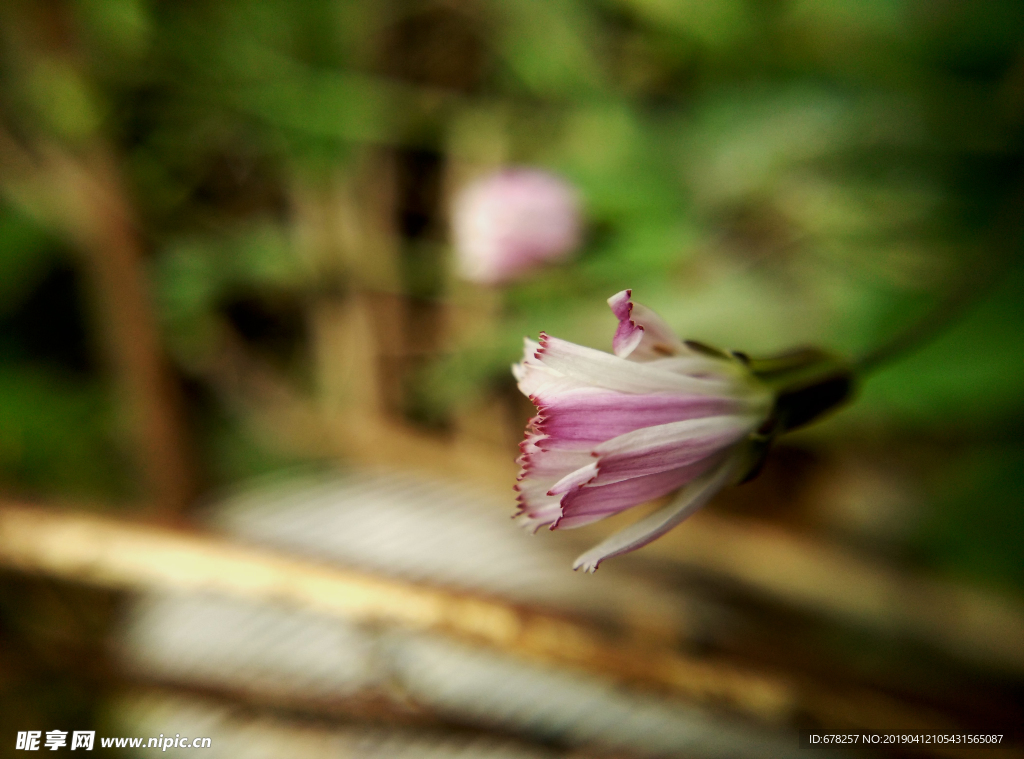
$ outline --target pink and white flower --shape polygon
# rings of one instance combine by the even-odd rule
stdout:
[[[549,173],[534,169],[519,168],[504,170],[471,183],[458,194],[453,202],[452,227],[459,274],[466,279],[483,284],[499,284],[514,280],[546,262],[564,259],[579,246],[581,237],[581,216],[579,200],[575,191],[568,183]]]
[[[757,432],[772,414],[774,393],[753,375],[741,357],[681,341],[656,313],[631,301],[631,290],[622,291],[607,301],[619,322],[613,341],[614,355],[541,334],[539,342],[526,339],[524,359],[512,368],[521,391],[535,403],[538,413],[530,422],[521,448],[517,519],[533,531],[544,525],[556,530],[579,527],[681,489],[677,497],[660,510],[616,534],[577,558],[573,568],[593,572],[604,559],[637,549],[659,537],[704,505],[717,491],[745,477],[756,459]]]

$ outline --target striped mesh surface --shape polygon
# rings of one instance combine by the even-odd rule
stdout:
[[[127,667],[158,680],[302,699],[332,699],[368,692],[394,692],[452,721],[493,728],[528,739],[570,747],[597,746],[635,756],[797,756],[795,740],[681,702],[635,693],[583,673],[546,668],[435,636],[364,627],[272,605],[193,595],[147,597],[135,603],[120,634],[119,651]],[[453,487],[407,476],[361,472],[328,480],[281,482],[232,499],[210,511],[210,524],[241,539],[384,574],[499,594],[507,598],[573,610],[617,610],[642,601],[624,595],[630,583],[576,575],[569,570],[565,553],[553,543],[523,535],[508,522],[508,508]],[[468,747],[442,742],[420,756],[512,756],[521,749],[497,745]],[[288,756],[378,756],[373,751],[351,754],[321,742],[320,753],[292,753]],[[120,712],[128,723],[156,725],[140,708]],[[644,592],[669,607],[671,599],[652,589]],[[409,731],[394,735],[401,742],[420,740]],[[253,734],[272,729],[269,723],[244,728]],[[199,735],[199,726],[187,725],[174,730]],[[254,749],[231,756],[265,756]]]
[[[330,726],[249,715],[216,702],[183,698],[158,692],[132,693],[114,704],[122,723],[131,724],[135,736],[146,738],[178,734],[190,737],[211,737],[211,747],[199,749],[169,748],[159,754],[170,758],[201,755],[207,759],[557,759],[563,754],[505,739],[457,734],[435,730],[356,725]],[[154,748],[140,754],[153,753]]]

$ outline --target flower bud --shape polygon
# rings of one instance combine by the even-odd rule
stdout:
[[[534,169],[519,168],[505,170],[473,182],[458,194],[453,204],[452,230],[457,257],[458,272],[465,279],[483,284],[502,284],[521,277],[543,263],[567,258],[579,246],[581,234],[580,204],[576,192],[568,183],[549,173]]]
[[[775,436],[808,423],[847,400],[853,388],[853,370],[837,357],[814,348],[759,360],[679,338],[656,313],[633,301],[627,289],[607,301],[619,322],[613,341],[613,355],[542,334],[539,343],[527,339],[523,360],[512,368],[520,389],[538,407],[521,447],[518,495],[520,523],[529,529],[581,527],[677,490],[679,494],[665,507],[616,534],[578,558],[574,566],[593,572],[604,559],[641,548],[680,523],[726,486],[754,477]]]

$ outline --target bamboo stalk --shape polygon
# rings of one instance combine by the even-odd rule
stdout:
[[[0,565],[119,590],[212,593],[262,602],[281,603],[325,615],[372,625],[384,625],[451,636],[534,661],[583,669],[625,682],[658,689],[693,701],[723,706],[774,724],[789,719],[797,707],[798,692],[785,679],[742,670],[726,663],[700,660],[668,650],[625,645],[604,638],[584,625],[495,600],[392,580],[314,563],[187,532],[114,520],[103,517],[7,505],[0,507]]]

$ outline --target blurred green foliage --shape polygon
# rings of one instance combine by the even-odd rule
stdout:
[[[178,370],[198,387],[240,300],[299,327],[256,334],[302,332],[306,310],[326,292],[366,283],[363,267],[350,261],[326,276],[296,235],[296,187],[324,188],[337,176],[355,177],[368,150],[486,167],[494,159],[547,166],[575,181],[586,204],[591,233],[578,261],[539,274],[503,292],[502,317],[492,330],[424,369],[416,403],[425,417],[444,420],[452,404],[483,396],[504,382],[523,335],[547,332],[606,349],[613,324],[603,299],[627,286],[687,336],[760,354],[812,342],[856,355],[880,345],[956,297],[962,314],[933,342],[867,381],[859,401],[823,434],[832,441],[873,434],[879,446],[931,435],[964,439],[968,452],[949,456],[960,478],[932,501],[937,518],[918,536],[921,553],[1004,577],[1021,577],[1020,530],[1019,452],[1005,441],[1019,433],[1024,409],[1020,245],[1024,104],[1024,5],[1008,0],[825,2],[818,0],[483,0],[465,4],[353,0],[66,0],[41,7],[23,0],[1,11],[0,108],[12,133],[78,151],[97,138],[116,146],[149,248],[160,319]],[[54,350],[48,358],[25,350],[24,305],[75,259],[55,230],[44,228],[9,195],[0,211],[0,474],[10,486],[53,492],[123,492],[117,421],[95,361],[83,370],[63,355],[95,347]],[[407,281],[420,297],[458,297],[434,268],[444,260],[443,205],[435,205],[422,232],[399,227]],[[223,400],[213,402],[211,437],[236,442],[210,446],[214,481],[257,470],[266,462]],[[50,338],[71,343],[95,332],[85,305],[67,318],[82,323]]]

